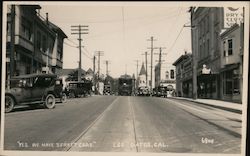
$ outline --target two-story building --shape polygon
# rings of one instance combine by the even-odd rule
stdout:
[[[176,70],[174,66],[172,65],[161,65],[158,63],[155,67],[154,72],[155,70],[155,87],[157,87],[164,84],[164,86],[167,86],[169,90],[171,90],[175,91],[176,89]]]
[[[180,56],[173,64],[175,67],[176,65],[176,96],[183,97],[187,97],[191,98],[192,96],[192,71],[192,54],[190,53],[185,52],[185,54]]]
[[[34,73],[38,73],[43,72],[44,68],[53,73],[55,73],[57,69],[61,69],[63,64],[63,42],[64,38],[67,38],[66,34],[56,25],[48,21],[48,18],[44,19],[38,13],[41,8],[39,5],[9,5],[7,15],[7,29],[6,60],[6,69],[7,67],[6,79],[8,79],[10,75],[10,64],[12,63],[13,67],[13,76]],[[15,44],[14,45],[14,50],[11,50],[11,43]],[[11,33],[14,33],[14,38],[11,39]],[[12,30],[12,24],[15,27]],[[13,60],[9,57],[15,58]],[[13,62],[10,62],[11,59]]]
[[[242,89],[243,75],[243,48],[244,28],[243,24],[240,25],[236,24],[222,33],[221,34],[221,66],[220,74],[221,78],[221,94],[221,98],[224,100],[230,101],[241,102],[242,98]]]

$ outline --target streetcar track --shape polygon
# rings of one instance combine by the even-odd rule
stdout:
[[[132,122],[133,120],[132,124],[133,122],[134,137],[135,141],[135,145],[137,144],[137,138],[135,124],[135,118],[133,106],[132,106],[130,101],[130,97],[128,97],[128,101],[130,109],[129,108],[129,112],[132,116]],[[138,146],[135,146],[135,149],[136,147],[136,152],[139,152]]]
[[[84,131],[82,131],[80,135],[74,139],[71,143],[77,143],[77,141],[79,141],[90,129],[91,128],[94,126],[96,122],[104,116],[104,115],[111,107],[117,100],[118,102],[119,97],[117,97],[103,112],[87,127]],[[73,147],[66,147],[62,150],[64,151],[68,151]]]

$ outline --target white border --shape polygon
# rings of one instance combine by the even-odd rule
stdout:
[[[77,1],[73,2],[69,2],[62,1],[59,5],[72,5],[72,6],[76,5],[93,6],[132,6],[130,5],[137,6],[159,6],[166,5],[170,7],[183,7],[196,6],[217,7],[234,6],[245,7],[245,19],[244,24],[245,22],[244,32],[245,36],[244,37],[244,49],[243,70],[244,68],[243,77],[242,114],[242,138],[241,136],[242,143],[241,150],[241,154],[208,154],[200,153],[202,154],[196,153],[144,153],[112,152],[54,152],[20,151],[3,151],[4,135],[4,98],[1,98],[1,131],[0,154],[11,155],[16,155],[20,156],[24,155],[27,156],[36,154],[37,155],[77,155],[75,156],[82,155],[127,155],[171,155],[176,156],[181,155],[185,155],[189,156],[196,155],[198,156],[203,155],[215,156],[220,155],[245,155],[246,143],[246,135],[247,113],[247,107],[248,85],[248,65],[249,47],[248,43],[249,39],[249,2],[241,2],[237,1],[233,2],[220,1],[216,2],[213,1],[209,2],[164,2],[160,1],[156,2],[130,2],[122,1],[114,2],[110,1],[102,2],[90,2],[92,1],[81,2]],[[5,2],[4,0],[2,8],[3,14],[3,18],[2,29],[6,30],[6,26],[7,20],[6,16],[7,10],[7,5],[12,4],[26,4],[49,5],[58,5],[58,1],[56,2],[51,2],[47,1],[43,2],[30,1],[11,1]],[[6,51],[6,32],[7,31],[2,31],[2,42],[3,40],[2,49],[2,95],[0,96],[4,97],[5,87],[5,80],[6,70],[5,72],[6,65],[5,61]]]

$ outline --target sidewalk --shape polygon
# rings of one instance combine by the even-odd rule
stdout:
[[[226,110],[237,113],[242,114],[242,104],[238,103],[229,102],[220,100],[210,99],[197,99],[195,100],[191,98],[177,97],[169,97],[173,99],[184,100],[189,101],[201,104],[211,106],[217,108]]]

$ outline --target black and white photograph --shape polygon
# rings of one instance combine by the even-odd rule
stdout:
[[[249,1],[215,2],[143,1],[139,2],[105,1],[94,2],[86,1],[30,1],[3,1],[2,9],[1,98],[1,130],[0,155],[8,156],[45,155],[152,155],[189,155],[227,155],[242,156],[246,155],[247,108],[249,53]]]

